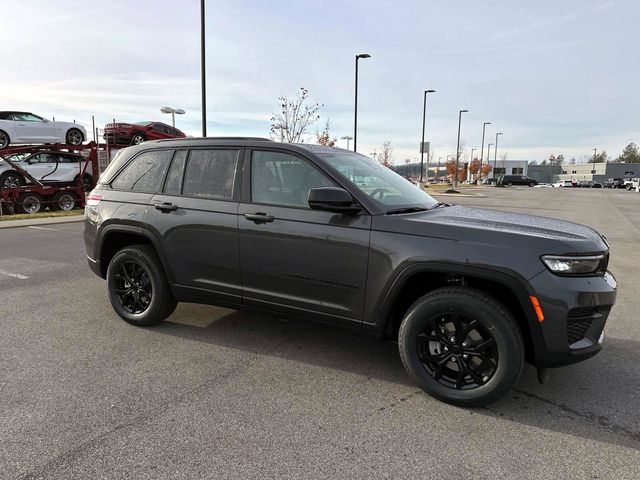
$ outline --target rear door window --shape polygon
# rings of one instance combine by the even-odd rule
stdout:
[[[161,190],[163,180],[167,170],[173,150],[152,150],[140,154],[133,159],[118,175],[111,183],[111,187],[116,190],[120,190],[147,193],[155,193]]]
[[[232,200],[239,154],[239,150],[225,149],[199,149],[190,151],[184,176],[183,195],[187,196],[208,198],[218,200]]]
[[[166,179],[163,192],[168,195],[181,195],[183,173],[187,155],[187,150],[178,150],[175,154]]]

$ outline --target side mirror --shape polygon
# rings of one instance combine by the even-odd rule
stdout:
[[[335,187],[321,187],[319,188],[314,188],[309,191],[308,202],[309,206],[315,210],[321,210],[346,214],[354,214],[359,212],[362,208],[358,205],[354,205],[353,199],[350,193],[341,188]]]

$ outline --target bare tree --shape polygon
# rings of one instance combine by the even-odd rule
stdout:
[[[316,131],[317,143],[321,145],[327,146],[334,147],[337,141],[337,138],[332,138],[329,132],[330,128],[330,121],[331,120],[327,119],[323,131],[321,132]]]
[[[391,141],[387,140],[387,141],[383,142],[382,149],[378,156],[378,161],[384,165],[387,166],[391,165],[393,149],[391,146]]]
[[[308,128],[316,122],[319,118],[318,112],[323,105],[310,102],[308,89],[302,87],[294,98],[291,99],[285,95],[279,97],[281,112],[274,113],[271,119],[271,135],[273,139],[283,142],[294,143],[300,143]]]

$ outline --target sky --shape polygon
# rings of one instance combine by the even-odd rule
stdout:
[[[319,130],[328,118],[332,136],[353,135],[354,59],[356,53],[369,53],[372,58],[360,61],[358,109],[358,152],[368,154],[379,152],[384,141],[392,142],[394,163],[419,160],[424,89],[435,89],[428,97],[426,138],[436,159],[455,153],[459,110],[470,110],[462,115],[462,159],[469,158],[470,148],[480,149],[483,122],[493,122],[487,127],[486,146],[500,130],[498,157],[541,161],[553,154],[584,161],[597,148],[615,158],[630,141],[640,143],[640,60],[636,30],[640,21],[640,3],[636,0],[592,1],[588,0],[522,1],[342,0],[207,0],[206,29],[208,135],[269,136],[270,118],[277,109],[279,95],[295,95],[300,87],[308,88],[313,101],[322,104]],[[90,127],[93,114],[99,127],[110,121],[172,120],[159,109],[166,105],[187,110],[175,124],[189,135],[201,135],[200,72],[200,9],[198,0],[73,0],[2,0],[0,58],[0,109],[20,109],[60,120],[75,120]],[[314,141],[315,126],[309,132],[309,141]]]

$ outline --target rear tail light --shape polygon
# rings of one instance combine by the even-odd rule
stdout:
[[[93,208],[97,208],[103,199],[104,198],[100,195],[90,195],[86,198],[85,203],[87,207],[89,207]]]

